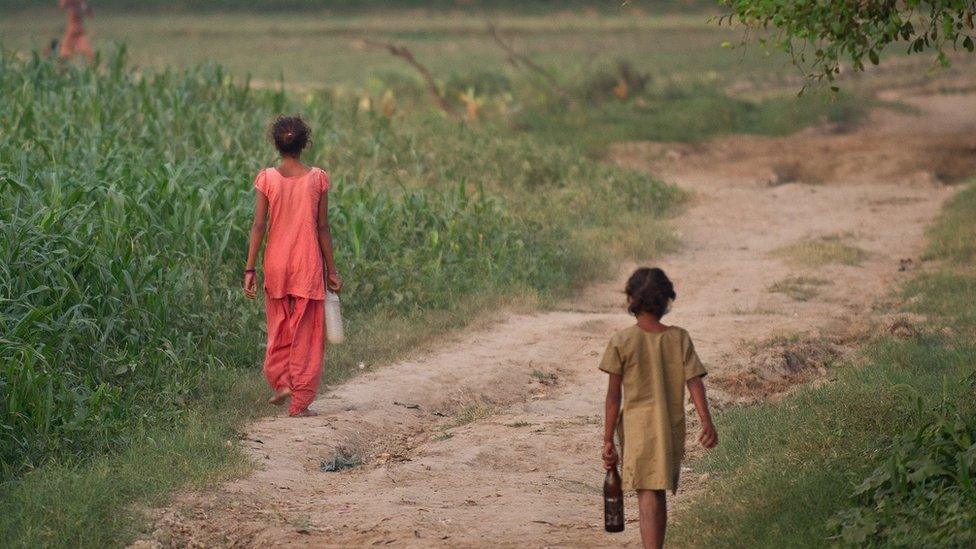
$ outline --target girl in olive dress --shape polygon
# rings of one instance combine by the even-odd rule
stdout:
[[[609,374],[609,386],[607,391],[603,459],[608,470],[620,462],[624,490],[636,490],[638,495],[640,531],[645,549],[663,547],[667,517],[666,490],[676,491],[685,441],[684,391],[687,387],[699,415],[701,426],[700,443],[707,448],[715,447],[718,440],[710,415],[702,379],[706,373],[687,331],[679,327],[665,325],[661,321],[676,296],[672,283],[660,268],[639,268],[629,279],[626,286],[629,312],[636,317],[636,324],[612,335],[599,368]],[[621,440],[621,453],[619,458],[613,440],[615,431]]]

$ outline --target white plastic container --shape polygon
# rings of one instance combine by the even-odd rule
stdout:
[[[342,343],[344,340],[344,335],[339,296],[331,291],[327,291],[325,307],[326,325],[327,338],[329,343]]]

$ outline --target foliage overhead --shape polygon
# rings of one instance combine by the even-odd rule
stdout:
[[[907,45],[907,53],[934,52],[939,63],[944,66],[949,64],[947,51],[962,48],[970,52],[976,49],[974,26],[975,0],[938,0],[927,2],[916,0],[866,0],[857,2],[812,0],[722,0],[722,4],[732,9],[730,13],[721,17],[719,22],[740,23],[757,30],[774,30],[772,37],[760,39],[760,43],[788,52],[797,66],[811,79],[832,81],[840,71],[842,62],[849,61],[853,70],[863,70],[865,59],[876,66],[888,46],[901,42]]]

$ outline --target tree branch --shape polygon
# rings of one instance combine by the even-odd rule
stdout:
[[[572,107],[576,104],[559,84],[555,77],[549,72],[526,56],[518,53],[501,37],[495,24],[489,21],[487,24],[487,32],[498,46],[506,53],[508,62],[515,67],[522,66],[542,76],[549,84],[551,88],[567,105]]]
[[[421,76],[425,82],[427,90],[429,94],[438,108],[450,117],[454,119],[460,119],[459,115],[452,106],[441,94],[431,73],[427,67],[416,60],[411,51],[404,46],[385,42],[374,41],[368,38],[362,38],[363,43],[386,50],[392,55],[403,59],[422,75]]]

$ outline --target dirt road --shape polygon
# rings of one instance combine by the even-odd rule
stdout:
[[[307,419],[268,418],[251,426],[245,445],[260,467],[250,476],[205,493],[184,494],[158,515],[152,538],[140,544],[242,546],[555,547],[637,546],[636,524],[612,537],[602,530],[600,447],[604,377],[595,367],[610,333],[632,322],[622,308],[621,283],[631,266],[625,265],[616,281],[595,286],[559,310],[510,316],[491,326],[464,333],[435,351],[372,371],[324,393],[313,407],[322,415]],[[659,174],[694,193],[692,203],[674,222],[683,244],[682,251],[653,260],[674,278],[678,296],[669,322],[688,328],[710,372],[708,386],[719,407],[779,394],[794,383],[819,378],[828,362],[879,320],[872,306],[919,261],[924,228],[954,189],[939,180],[963,174],[946,172],[945,146],[967,161],[976,161],[976,96],[929,96],[909,98],[919,114],[879,111],[861,128],[809,132],[781,139],[731,137],[695,147],[637,143],[616,147],[615,161]],[[804,252],[776,252],[795,244],[813,242],[854,253],[855,261],[803,267]],[[339,448],[366,458],[364,465],[338,473],[322,472],[319,466]],[[674,507],[678,510],[703,483],[691,458]],[[635,501],[627,501],[628,516],[634,517]]]

